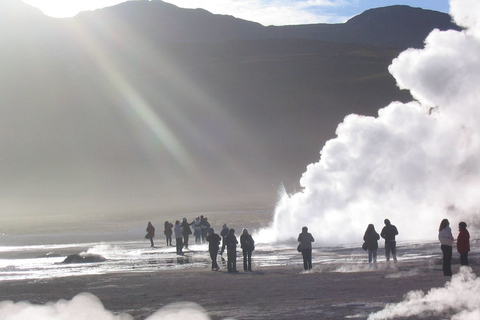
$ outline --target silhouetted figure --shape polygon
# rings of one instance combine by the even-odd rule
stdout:
[[[385,226],[380,233],[381,237],[385,239],[385,254],[387,262],[389,262],[390,258],[390,253],[392,254],[393,260],[395,264],[397,262],[396,249],[396,242],[395,238],[397,234],[398,236],[398,231],[395,225],[392,225],[388,218],[384,220]]]
[[[188,223],[186,218],[183,218],[183,220],[181,224],[183,235],[183,247],[188,250],[189,235],[192,234],[190,227],[193,223]]]
[[[184,254],[183,253],[183,240],[182,242],[183,236],[183,230],[181,226],[179,221],[177,220],[173,229],[174,234],[176,241],[176,253],[180,255]]]
[[[201,231],[202,243],[205,243],[207,235],[208,235],[208,231],[210,228],[211,227],[207,217],[201,216]]]
[[[152,247],[154,247],[154,243],[153,239],[155,235],[155,229],[151,222],[148,222],[147,228],[146,229],[147,233],[145,237],[145,238],[150,240],[151,246]]]
[[[201,231],[202,233],[201,226],[201,221],[200,217],[197,217],[193,222],[193,227],[194,231],[193,231],[195,238],[195,242],[196,244],[200,244],[201,242]]]
[[[209,244],[209,251],[212,262],[212,270],[215,271],[219,270],[219,267],[217,261],[217,257],[219,249],[221,238],[218,234],[214,233],[214,229],[210,228],[207,237],[206,235],[206,240]]]
[[[378,240],[381,239],[379,235],[376,231],[373,224],[369,224],[365,232],[363,239],[365,242],[368,254],[368,258],[369,264],[373,264],[376,265],[377,261]]]
[[[251,264],[251,257],[255,247],[254,248],[254,243],[255,243],[251,235],[249,234],[247,229],[243,229],[242,235],[240,237],[240,242],[243,254],[243,267],[244,271],[252,271]]]
[[[238,243],[238,241],[235,235],[235,231],[233,228],[229,230],[229,234],[225,237],[225,239],[227,250],[227,268],[228,272],[238,272],[236,266],[236,247]]]
[[[304,270],[308,270],[312,269],[312,242],[314,242],[315,241],[312,235],[308,232],[308,228],[306,226],[302,228],[302,232],[299,235],[297,241],[300,243],[298,249],[302,254],[303,262],[304,266]]]
[[[166,242],[167,246],[172,246],[172,242],[173,224],[168,221],[165,221],[164,228],[164,233],[166,237]]]
[[[228,229],[227,224],[225,224],[222,226],[222,230],[220,234],[222,238],[222,246],[220,254],[222,255],[224,253],[226,245],[225,241],[225,237],[227,236],[229,232],[229,227]]]
[[[442,219],[439,229],[439,233],[438,238],[441,244],[441,248],[443,255],[443,272],[444,276],[452,276],[451,264],[452,254],[452,247],[454,243],[454,239],[451,230],[449,226],[449,221],[446,219]]]
[[[467,224],[464,222],[460,222],[459,225],[459,233],[457,239],[457,250],[460,254],[460,262],[462,266],[467,266],[469,265],[468,258],[468,253],[470,250],[470,242],[469,244],[470,237],[469,233],[467,229]]]

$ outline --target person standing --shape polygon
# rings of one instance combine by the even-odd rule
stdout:
[[[204,217],[202,214],[201,219],[201,233],[202,243],[205,243],[206,239],[206,238],[208,235],[208,231],[210,228],[211,227],[207,217]]]
[[[247,229],[243,229],[242,235],[240,237],[240,242],[243,253],[243,267],[244,271],[252,271],[251,264],[251,259],[252,253],[254,250],[254,243],[255,243],[251,235],[249,234]]]
[[[194,223],[193,222],[189,224],[186,218],[183,218],[181,225],[183,237],[183,246],[185,249],[189,249],[188,248],[189,235],[193,233],[192,232],[190,228],[190,225]]]
[[[228,229],[227,224],[225,224],[222,226],[222,230],[220,234],[222,238],[222,246],[220,254],[223,255],[223,254],[225,250],[226,245],[225,240],[226,237],[229,233],[229,227]]]
[[[201,242],[201,236],[202,230],[201,221],[200,217],[197,217],[193,222],[193,227],[194,231],[195,241],[196,244],[200,244]]]
[[[302,254],[303,262],[304,266],[304,270],[308,270],[312,269],[312,242],[314,242],[315,241],[312,235],[308,231],[308,229],[305,225],[302,229],[302,231],[299,235],[297,240],[300,244],[299,243],[298,249]]]
[[[146,234],[145,238],[150,240],[151,246],[152,247],[154,247],[154,243],[153,239],[155,235],[155,229],[151,222],[148,222],[148,224],[146,230],[147,234]]]
[[[442,219],[439,229],[439,233],[438,238],[441,244],[441,248],[443,256],[443,272],[444,276],[452,276],[451,264],[452,254],[452,247],[454,243],[454,239],[450,228],[448,219]]]
[[[232,227],[229,231],[229,233],[225,238],[227,250],[227,268],[228,272],[238,272],[237,268],[236,267],[236,247],[238,243],[238,241],[235,235],[235,231]]]
[[[397,263],[396,248],[396,242],[395,238],[397,234],[398,236],[398,231],[395,225],[392,225],[389,219],[385,219],[384,221],[385,225],[380,233],[381,237],[385,239],[385,254],[387,262],[391,261],[390,260],[390,252],[392,255],[394,263]]]
[[[166,240],[167,246],[172,246],[172,237],[173,229],[172,231],[173,225],[173,224],[168,221],[165,221],[164,228],[164,233],[166,237]]]
[[[365,232],[363,239],[365,242],[366,248],[368,252],[368,258],[369,264],[373,264],[376,265],[377,261],[378,240],[381,239],[379,235],[376,231],[373,224],[369,224]]]
[[[470,245],[469,241],[470,237],[469,233],[467,229],[467,224],[464,222],[460,222],[459,225],[459,233],[457,239],[457,250],[460,254],[460,262],[462,266],[467,266],[469,265],[468,258],[468,253],[470,250]]]
[[[212,271],[218,271],[219,267],[217,261],[217,257],[219,249],[221,238],[218,234],[214,233],[214,229],[213,228],[209,228],[208,235],[206,236],[206,240],[209,244],[209,251],[212,262]]]
[[[183,253],[183,240],[182,242],[183,236],[183,231],[179,221],[177,220],[175,223],[174,229],[173,230],[176,241],[176,252],[178,255],[182,255]]]

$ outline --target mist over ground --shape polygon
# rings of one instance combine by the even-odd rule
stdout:
[[[465,221],[471,227],[479,216],[480,202],[478,195],[480,184],[480,143],[479,102],[480,65],[478,57],[480,50],[478,14],[479,4],[473,1],[452,1],[451,14],[458,25],[465,27],[464,31],[434,31],[425,39],[425,49],[409,49],[399,55],[389,68],[399,87],[410,91],[415,100],[409,103],[393,102],[378,112],[378,118],[353,114],[346,117],[336,130],[337,137],[327,142],[320,153],[320,160],[308,166],[300,181],[303,190],[294,194],[283,194],[276,207],[274,221],[270,228],[259,233],[262,239],[282,241],[296,236],[305,224],[321,244],[335,244],[360,242],[368,224],[373,222],[378,232],[383,226],[383,219],[388,218],[398,227],[401,240],[436,239],[439,222],[444,218],[449,218],[454,232],[459,221]]]

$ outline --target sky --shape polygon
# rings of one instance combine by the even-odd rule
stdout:
[[[205,0],[201,1],[193,0],[169,0],[165,1],[182,8],[202,8],[215,14],[231,15],[243,19],[260,23],[264,25],[291,25],[317,23],[341,23],[371,8],[381,7],[401,4],[448,13],[449,7],[448,0],[405,0],[401,1],[389,0]],[[60,18],[71,17],[82,11],[93,10],[109,6],[113,6],[126,0],[23,0],[40,9],[47,15]]]

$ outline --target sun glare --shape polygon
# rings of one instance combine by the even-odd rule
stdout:
[[[59,18],[63,18],[70,17],[74,16],[80,12],[85,11],[93,10],[109,6],[111,6],[127,1],[125,0],[22,0],[26,3],[41,10],[44,14],[52,17]]]

